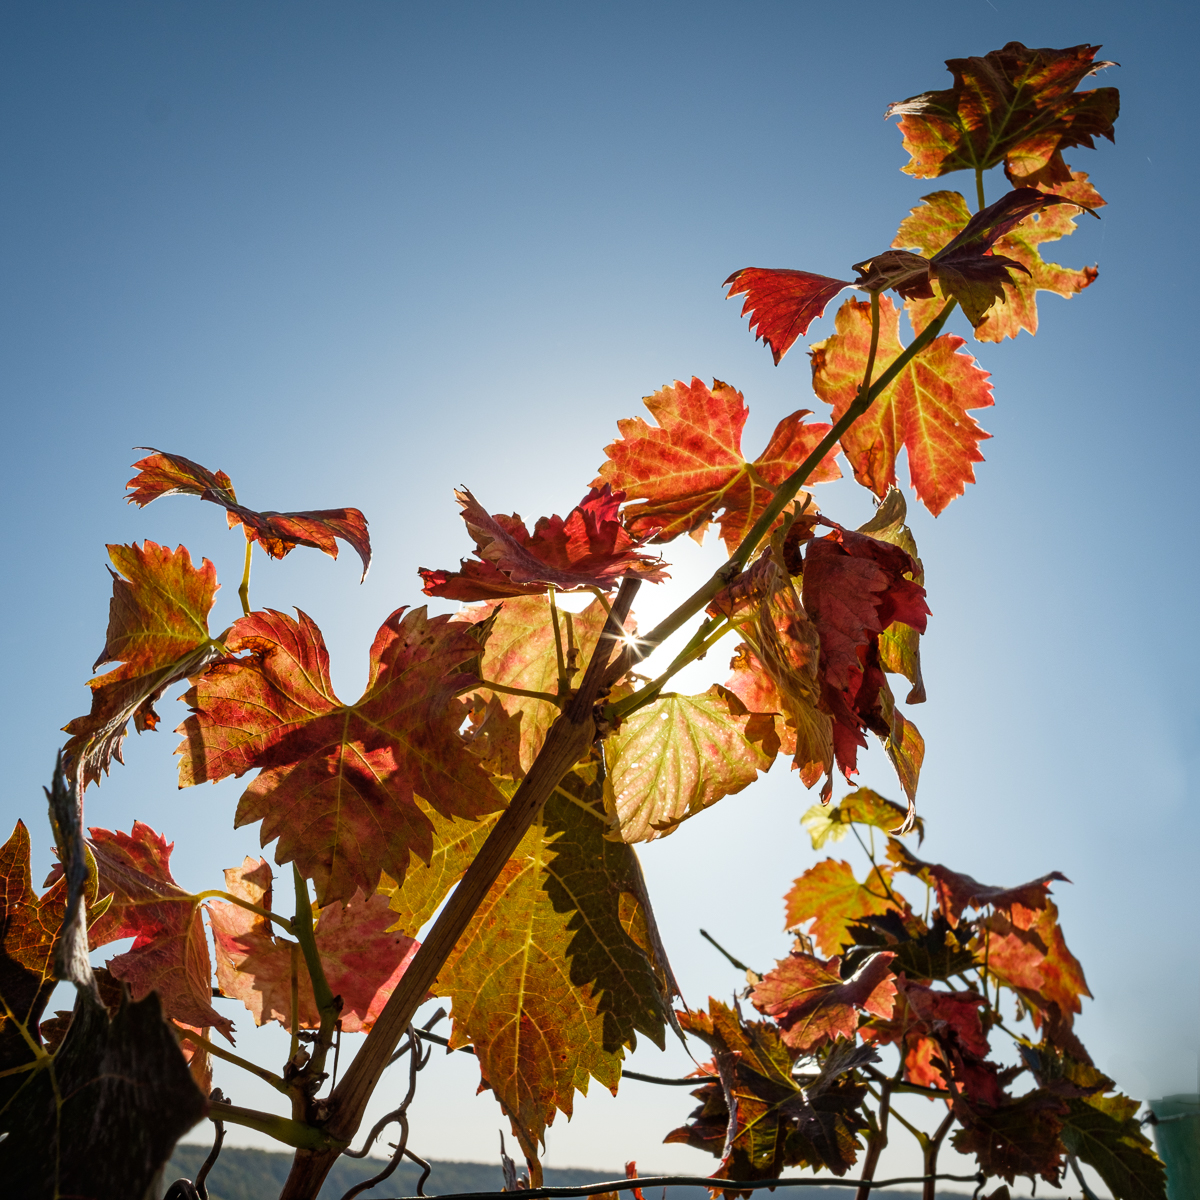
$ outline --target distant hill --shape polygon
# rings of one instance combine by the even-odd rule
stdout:
[[[207,1181],[210,1200],[276,1200],[291,1165],[291,1154],[229,1147],[223,1151]],[[499,1163],[433,1161],[433,1171],[423,1190],[431,1197],[463,1192],[500,1190],[504,1185]],[[320,1193],[320,1200],[339,1200],[350,1187],[383,1169],[383,1159],[341,1159],[336,1163]],[[420,1169],[405,1160],[385,1182],[359,1195],[362,1200],[414,1196]],[[166,1185],[178,1178],[194,1179],[208,1152],[206,1147],[182,1144],[176,1148],[165,1174]],[[575,1168],[545,1169],[546,1185],[579,1186],[623,1177],[623,1170],[604,1171]],[[773,1200],[853,1200],[854,1189],[834,1186],[762,1193]],[[708,1189],[681,1187],[667,1189],[667,1200],[708,1200]],[[877,1195],[915,1200],[916,1192],[891,1191]],[[939,1191],[939,1197],[949,1200],[961,1194]],[[647,1194],[647,1200],[660,1200],[661,1192]]]

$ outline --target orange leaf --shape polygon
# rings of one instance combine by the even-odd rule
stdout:
[[[174,551],[147,540],[143,545],[108,545],[109,557],[120,573],[113,572],[113,589],[106,643],[93,669],[105,662],[120,660],[121,666],[88,682],[92,692],[91,712],[64,727],[72,736],[64,750],[65,758],[82,767],[83,783],[97,782],[114,758],[122,763],[122,746],[131,719],[139,732],[156,728],[159,718],[154,705],[168,685],[197,673],[220,652],[217,645],[208,635],[207,620],[218,587],[214,565],[205,558],[199,570],[193,566],[188,550],[181,546]]]
[[[936,177],[958,169],[986,170],[1003,161],[1009,178],[1014,181],[1052,165],[1065,147],[1093,146],[1096,135],[1113,141],[1113,124],[1119,112],[1119,94],[1114,87],[1076,93],[1075,88],[1085,77],[1115,63],[1093,61],[1099,46],[1081,45],[1064,49],[1031,49],[1016,41],[984,56],[946,60],[954,80],[953,88],[921,94],[889,106],[885,116],[899,115],[905,146],[913,158],[903,169],[917,178]]]
[[[352,546],[362,560],[364,580],[370,564],[371,553],[367,521],[360,510],[353,508],[293,512],[255,511],[238,504],[230,478],[222,471],[213,472],[184,457],[151,449],[151,454],[132,465],[138,473],[126,485],[131,491],[127,502],[143,507],[161,496],[186,494],[195,495],[226,508],[229,527],[243,526],[247,539],[258,542],[271,557],[282,558],[298,545],[316,548],[336,559],[338,550],[335,539],[340,538]]]
[[[825,858],[795,881],[785,897],[786,927],[793,929],[812,920],[810,932],[822,953],[835,954],[853,941],[846,933],[849,924],[865,916],[878,914],[891,910],[902,911],[902,906],[880,892],[883,885],[873,872],[865,883],[858,883],[848,862]],[[884,867],[881,871],[885,882],[890,882],[891,872]]]
[[[854,1038],[859,1022],[858,1009],[887,1019],[892,1014],[896,987],[890,966],[895,954],[885,951],[870,955],[850,979],[841,979],[839,956],[824,961],[811,955],[794,951],[771,971],[753,988],[752,999],[756,1008],[772,1017],[779,1023],[784,1041],[796,1050],[808,1051],[824,1042],[841,1037]]]
[[[711,390],[695,377],[690,385],[678,382],[644,399],[645,404],[659,424],[653,427],[640,417],[618,421],[621,438],[606,447],[607,457],[593,486],[606,481],[626,493],[625,521],[632,533],[665,543],[685,532],[700,540],[707,525],[720,515],[721,538],[732,551],[771,501],[773,489],[797,469],[830,430],[829,424],[803,422],[809,410],[798,410],[779,422],[765,451],[751,464],[741,454],[741,436],[748,412],[741,392],[716,379]],[[841,477],[832,455],[824,458],[809,478],[814,484]]]
[[[1065,205],[1048,208],[999,238],[994,245],[997,254],[1021,264],[1028,273],[1012,272],[1003,287],[1004,295],[975,327],[975,338],[986,343],[1016,337],[1022,328],[1035,335],[1038,327],[1036,292],[1049,291],[1068,299],[1090,285],[1098,275],[1095,267],[1073,270],[1043,260],[1039,247],[1075,232],[1075,215]],[[917,247],[926,257],[936,254],[966,226],[971,217],[965,201],[959,193],[944,191],[932,193],[903,221],[892,244],[897,247]],[[945,297],[938,287],[929,299],[910,299],[905,303],[914,328],[919,333],[944,305]],[[1086,184],[1087,175],[1076,173],[1075,179]]]
[[[971,356],[958,352],[965,340],[943,334],[917,354],[860,419],[842,436],[841,445],[854,470],[856,479],[882,498],[896,481],[896,459],[901,449],[908,449],[911,484],[926,507],[936,516],[975,479],[972,464],[983,461],[977,445],[988,436],[966,412],[993,404],[989,374],[979,369]],[[811,348],[814,390],[833,407],[834,418],[840,418],[855,398],[862,381],[870,343],[870,304],[850,299],[838,311],[835,335]],[[899,340],[899,313],[888,297],[880,298],[880,337],[874,375],[877,379],[904,349]]]
[[[315,928],[315,941],[332,995],[342,998],[341,1020],[344,1033],[369,1031],[419,946],[413,938],[387,931],[394,915],[385,896],[356,894],[348,904],[335,902],[320,909]],[[311,983],[297,944],[276,938],[266,918],[228,902],[210,902],[206,906],[214,936],[217,975],[223,995],[242,1000],[259,1026],[273,1019],[288,1028],[292,1027],[291,981],[294,970],[298,986],[300,1027],[315,1028],[321,1023]],[[270,908],[271,871],[265,860],[246,857],[242,867],[225,870],[226,890],[262,907]]]

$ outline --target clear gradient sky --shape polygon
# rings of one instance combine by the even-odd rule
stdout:
[[[38,874],[50,859],[41,795],[65,721],[87,710],[89,667],[103,641],[110,586],[103,544],[150,537],[213,559],[223,580],[214,629],[234,618],[242,542],[215,507],[177,498],[137,512],[121,500],[135,446],[154,445],[227,471],[247,504],[277,510],[356,505],[369,515],[377,559],[363,587],[352,563],[300,549],[281,565],[258,561],[251,595],[256,606],[303,606],[325,630],[340,694],[358,696],[374,629],[396,605],[421,602],[417,566],[452,566],[469,547],[451,491],[465,482],[491,511],[566,512],[582,495],[620,418],[642,413],[640,398],[678,377],[723,378],[743,390],[751,409],[746,445],[756,451],[781,415],[815,402],[800,346],[776,369],[718,285],[740,266],[798,267],[833,275],[882,248],[923,193],[972,181],[914,182],[885,104],[950,82],[941,61],[1021,41],[1039,47],[1101,42],[1124,100],[1115,144],[1070,154],[1110,203],[1060,250],[1066,265],[1100,264],[1099,282],[1071,302],[1044,296],[1038,338],[973,349],[997,388],[978,484],[936,521],[915,509],[933,616],[924,652],[929,704],[912,712],[929,745],[918,805],[930,828],[923,855],[1002,885],[1061,869],[1074,883],[1055,888],[1066,934],[1095,992],[1078,1025],[1097,1062],[1136,1097],[1195,1090],[1200,1039],[1197,638],[1196,397],[1190,264],[1195,206],[1195,6],[1178,2],[681,3],[627,4],[173,3],[8,3],[0,16],[3,476],[6,495],[2,818],[32,825]],[[739,979],[696,934],[702,925],[747,961],[765,966],[786,952],[781,893],[815,858],[797,818],[813,800],[781,762],[757,788],[724,802],[641,855],[688,1003],[729,995]],[[126,763],[88,797],[88,822],[122,830],[141,818],[176,841],[177,879],[198,891],[258,846],[255,830],[230,830],[239,782],[177,793],[171,752],[182,705],[165,703],[161,732],[129,740]],[[549,1132],[547,1163],[709,1171],[711,1158],[658,1142],[692,1107],[687,1093],[628,1082],[615,1103],[601,1089]],[[412,1145],[434,1157],[493,1159],[503,1118],[462,1055],[432,1064]],[[837,484],[818,497],[833,518],[856,524],[870,512],[865,492]],[[711,569],[717,553],[677,542],[666,550],[682,587]],[[676,1074],[691,1066],[683,1050],[636,1055],[640,1070]],[[899,794],[882,755],[871,755],[862,782]],[[272,1094],[218,1074],[238,1103],[268,1104]],[[251,1022],[238,1005],[239,1048],[254,1053]]]

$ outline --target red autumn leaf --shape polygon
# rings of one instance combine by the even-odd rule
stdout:
[[[319,904],[375,892],[382,870],[402,881],[412,853],[427,863],[432,849],[432,826],[414,800],[414,791],[443,815],[477,818],[502,806],[503,800],[457,733],[467,707],[455,697],[478,681],[461,666],[478,656],[479,646],[468,625],[399,608],[381,627],[371,648],[368,687],[356,705],[342,705],[331,688],[328,653],[317,626],[302,612],[298,621],[275,611],[256,612],[235,623],[226,642],[231,655],[215,664],[185,696],[194,713],[182,724],[180,786],[262,770],[238,802],[237,826],[260,820],[263,845],[277,837],[276,862],[293,862],[317,884]]]
[[[838,956],[825,961],[811,955],[794,951],[771,971],[753,988],[752,999],[756,1008],[772,1017],[779,1023],[784,1041],[796,1050],[808,1051],[826,1041],[841,1037],[854,1038],[858,1025],[858,1009],[886,1019],[892,1015],[896,986],[889,966],[896,955],[885,951],[871,955],[849,979],[842,980],[839,972],[841,961]]]
[[[1034,335],[1038,326],[1036,292],[1050,291],[1068,299],[1090,285],[1098,275],[1095,267],[1075,271],[1044,260],[1038,247],[1074,233],[1076,215],[1063,205],[1045,210],[995,240],[996,256],[1021,264],[1024,273],[1011,273],[1003,288],[1003,294],[974,329],[978,341],[997,342],[1006,337],[1015,338],[1022,327]],[[915,246],[928,256],[936,256],[971,220],[965,200],[957,192],[932,192],[902,223],[892,246]],[[906,306],[915,330],[921,331],[944,305],[944,292],[940,287],[933,288],[928,299],[910,299]],[[1094,193],[1087,198],[1094,207],[1105,202]],[[1086,184],[1086,174],[1075,177],[1081,186]]]
[[[746,268],[734,273],[723,283],[730,289],[726,298],[745,293],[746,297],[740,316],[750,314],[750,329],[770,347],[776,365],[799,337],[805,335],[813,320],[821,316],[828,302],[852,282],[790,269]]]
[[[151,454],[132,465],[138,473],[126,485],[131,491],[127,502],[143,507],[161,496],[188,494],[215,503],[226,509],[229,529],[241,524],[248,540],[257,541],[271,557],[281,559],[298,545],[316,548],[336,559],[338,555],[337,538],[342,539],[357,552],[362,562],[364,579],[370,564],[371,550],[366,518],[360,510],[353,508],[293,512],[255,511],[239,505],[229,477],[222,471],[212,472],[185,457],[151,449]]]
[[[654,583],[666,579],[661,558],[652,558],[638,551],[646,539],[634,540],[621,523],[619,511],[624,495],[605,484],[594,488],[564,519],[556,515],[538,520],[531,536],[517,514],[490,516],[467,489],[456,493],[468,531],[476,543],[477,561],[462,560],[460,573],[420,568],[425,594],[469,602],[545,592],[550,585],[563,591],[599,588],[609,592],[626,574]]]
[[[988,1040],[982,1025],[980,1010],[988,1006],[986,999],[973,991],[950,992],[914,983],[906,982],[903,988],[906,1000],[914,1015],[926,1026],[927,1030],[943,1038],[952,1038],[961,1049],[978,1058],[985,1058],[989,1051]]]
[[[939,1088],[982,1104],[999,1105],[1006,1099],[1002,1084],[1012,1077],[1013,1071],[1004,1072],[987,1058],[990,1049],[980,1010],[987,1007],[987,999],[973,991],[946,991],[915,983],[901,975],[897,979],[898,996],[890,1021],[873,1021],[863,1032],[864,1039],[876,1045],[898,1042],[904,1055],[906,1081],[921,1086]]]
[[[879,635],[896,620],[924,633],[928,611],[923,587],[908,578],[920,570],[910,555],[899,546],[835,525],[831,534],[811,540],[804,556],[802,594],[804,606],[820,638],[819,674],[822,707],[832,715],[834,748],[839,767],[848,776],[856,771],[857,749],[866,745],[864,730],[871,729],[888,742],[899,727],[879,655]],[[900,774],[911,799],[916,780]]]
[[[1019,900],[1010,904],[1007,916],[997,912],[983,921],[977,957],[985,954],[988,970],[1022,993],[1034,1007],[1034,1023],[1039,1026],[1045,1014],[1057,1005],[1059,1017],[1069,1029],[1075,1014],[1082,1011],[1081,996],[1091,996],[1081,966],[1067,947],[1059,924],[1057,907],[1048,898],[1040,906],[1028,907]]]
[[[112,975],[130,985],[135,1000],[141,1000],[152,990],[157,992],[165,1015],[191,1027],[215,1027],[232,1041],[233,1023],[210,1006],[212,968],[197,899],[174,882],[170,869],[171,843],[139,820],[128,834],[91,827],[88,844],[97,864],[100,895],[114,897],[108,908],[89,929],[89,940],[93,948],[130,936],[136,938],[131,949],[106,963]]]
[[[914,875],[935,887],[939,905],[953,927],[967,907],[980,908],[987,906],[1007,912],[1019,905],[1028,910],[1044,910],[1049,903],[1049,886],[1052,881],[1070,882],[1064,875],[1056,871],[1015,887],[1003,888],[982,884],[967,875],[952,870],[940,864],[927,863],[917,858],[900,842],[889,838],[888,855],[901,871]]]
[[[736,547],[770,502],[774,489],[796,470],[815,449],[832,427],[823,423],[804,423],[809,410],[799,410],[780,420],[764,453],[751,463],[742,456],[741,438],[748,411],[741,392],[716,379],[711,390],[695,377],[689,385],[678,381],[644,400],[658,424],[652,426],[640,417],[618,421],[621,438],[605,448],[607,457],[593,486],[606,482],[626,493],[625,522],[634,535],[665,543],[686,532],[698,540],[720,511],[721,537],[730,550]],[[809,482],[826,482],[841,477],[833,455],[827,455],[810,475]]]
[[[369,1031],[419,946],[413,938],[387,931],[395,919],[386,897],[377,893],[366,899],[358,892],[347,905],[337,901],[320,909],[313,935],[332,994],[341,998],[341,1028],[348,1033]],[[227,902],[211,902],[206,905],[214,937],[217,976],[223,995],[242,1000],[259,1026],[272,1019],[292,1028],[292,974],[297,973],[300,1027],[317,1028],[321,1022],[309,977],[297,944],[275,936],[268,920],[256,913]],[[271,907],[271,871],[265,860],[246,857],[242,867],[225,870],[226,891],[266,909]]]
[[[1094,61],[1098,46],[1081,45],[1061,50],[1028,48],[1018,42],[1013,42],[982,57],[946,60],[955,82],[950,89],[925,93],[889,106],[885,116],[899,115],[905,146],[913,159],[902,169],[919,178],[936,177],[958,169],[986,170],[1003,161],[1010,180],[1016,181],[1061,162],[1061,150],[1074,146],[1093,146],[1096,135],[1113,141],[1113,124],[1119,113],[1119,93],[1114,87],[1076,93],[1075,89],[1085,77],[1115,63]]]
[[[83,783],[98,782],[113,758],[122,763],[122,746],[131,719],[139,732],[156,728],[159,718],[154,706],[167,686],[198,672],[219,653],[219,645],[208,635],[207,620],[217,589],[215,568],[207,558],[195,569],[186,548],[169,549],[147,540],[143,545],[108,545],[109,557],[120,574],[113,572],[113,593],[105,645],[92,669],[108,661],[121,661],[121,666],[88,682],[92,692],[91,712],[64,727],[72,736],[64,750],[64,757],[82,768]]]
[[[747,606],[754,614],[752,621],[742,622],[741,632],[749,641],[740,645],[730,665],[735,672],[726,685],[752,713],[778,713],[777,729],[781,749],[790,756],[804,786],[812,788],[823,776],[827,779],[821,795],[827,799],[832,787],[833,749],[832,723],[827,713],[819,710],[820,688],[818,673],[819,642],[817,632],[798,599],[793,583],[766,553],[726,591],[736,591],[741,579],[747,589]]]
[[[896,481],[896,459],[902,448],[908,451],[911,486],[931,513],[937,515],[974,480],[973,464],[984,460],[977,445],[988,436],[967,413],[993,404],[989,375],[976,366],[974,358],[959,351],[965,340],[951,335],[941,335],[916,355],[862,417],[842,436],[841,445],[854,470],[856,479],[882,498]],[[819,396],[832,405],[835,419],[842,416],[856,396],[864,375],[871,335],[870,305],[849,299],[838,312],[835,335],[812,347],[813,386]],[[880,335],[874,375],[877,379],[904,349],[899,339],[899,313],[888,297],[880,300]]]
[[[890,910],[903,911],[902,906],[884,892],[884,883],[890,882],[891,872],[884,868],[870,874],[865,883],[858,883],[850,865],[844,861],[825,859],[815,865],[794,882],[784,899],[787,928],[794,929],[812,920],[810,932],[822,953],[834,954],[853,941],[846,931],[850,923],[869,915],[879,914]]]

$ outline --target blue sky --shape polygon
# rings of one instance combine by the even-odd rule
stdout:
[[[373,631],[397,604],[421,602],[416,567],[452,565],[468,546],[451,490],[463,482],[493,511],[564,512],[580,498],[621,418],[642,413],[640,398],[676,378],[723,378],[743,390],[752,411],[745,444],[756,451],[782,414],[816,403],[799,346],[776,369],[718,286],[737,267],[786,265],[834,275],[887,245],[908,209],[939,186],[969,191],[971,180],[912,181],[886,103],[948,84],[942,61],[1019,41],[1048,47],[1101,42],[1124,100],[1116,144],[1070,154],[1110,203],[1060,250],[1066,265],[1100,264],[1099,282],[1072,302],[1044,297],[1038,338],[973,348],[997,388],[977,483],[940,518],[914,517],[934,614],[925,648],[929,703],[912,713],[929,743],[919,805],[930,826],[925,853],[991,883],[1015,883],[1059,868],[1074,881],[1056,890],[1066,934],[1095,992],[1078,1026],[1098,1063],[1137,1097],[1196,1089],[1200,976],[1194,884],[1198,831],[1195,460],[1198,429],[1187,277],[1196,181],[1189,70],[1198,39],[1194,9],[1181,3],[922,3],[901,7],[869,0],[857,5],[772,4],[9,4],[3,12],[0,349],[8,586],[3,590],[5,821],[24,815],[48,861],[41,795],[65,721],[86,710],[88,668],[103,640],[109,589],[104,543],[153,538],[213,559],[223,580],[215,627],[234,619],[242,543],[212,506],[170,499],[139,513],[121,501],[134,446],[155,445],[228,472],[247,504],[280,510],[356,504],[370,517],[377,560],[361,588],[352,563],[304,551],[255,569],[254,605],[305,608],[325,630],[341,695],[357,696]],[[781,893],[815,859],[797,819],[812,800],[780,763],[767,779],[642,854],[675,966],[694,1005],[739,983],[695,931],[701,925],[756,965],[785,953]],[[199,890],[258,845],[253,830],[230,830],[238,784],[176,792],[169,731],[130,740],[126,765],[89,796],[89,822],[117,829],[143,818],[177,842],[177,878]],[[550,1131],[548,1162],[709,1170],[705,1156],[657,1143],[690,1109],[690,1098],[629,1083],[616,1103],[602,1094]],[[461,1055],[440,1065],[413,1143],[435,1157],[492,1158],[501,1119]],[[867,495],[836,484],[819,497],[835,520],[865,520]],[[668,548],[680,589],[712,568],[715,549]],[[638,1053],[642,1071],[684,1071],[686,1055]],[[862,780],[896,795],[885,761],[873,755]],[[269,1102],[238,1083],[241,1103]],[[164,731],[183,714],[164,704]]]

